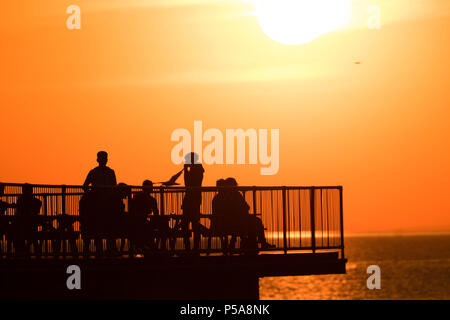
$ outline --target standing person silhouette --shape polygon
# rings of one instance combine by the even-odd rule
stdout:
[[[194,250],[198,250],[200,242],[200,209],[202,198],[201,190],[198,189],[202,184],[204,173],[204,169],[201,163],[198,162],[198,155],[194,151],[185,156],[184,173],[184,180],[186,188],[186,193],[182,203],[183,216],[182,214],[181,228],[184,232],[184,244],[186,250],[190,250],[190,243],[189,224],[192,223]]]
[[[86,189],[90,185],[95,188],[101,186],[114,186],[117,184],[116,177],[114,170],[105,165],[108,163],[108,156],[107,152],[103,151],[99,151],[97,154],[97,161],[99,165],[90,171],[87,176],[83,185]]]
[[[89,205],[92,208],[85,208],[92,216],[87,220],[90,225],[89,229],[95,237],[95,239],[97,254],[101,255],[103,246],[102,241],[105,238],[110,239],[112,226],[108,222],[109,219],[111,203],[115,203],[116,198],[114,188],[107,188],[118,185],[117,184],[116,176],[114,170],[110,168],[106,165],[108,161],[108,155],[106,151],[99,151],[97,154],[97,158],[98,166],[91,170],[88,174],[83,185],[85,191],[89,191],[89,186],[92,186],[92,192],[89,197],[90,197]],[[111,239],[107,242],[108,250],[113,246]]]

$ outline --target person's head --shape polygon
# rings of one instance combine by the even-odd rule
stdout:
[[[231,177],[230,177],[225,180],[225,185],[229,187],[237,187],[238,185],[236,179],[235,179]]]
[[[145,194],[148,194],[152,192],[153,190],[153,182],[150,180],[145,180],[142,185],[143,188],[142,189]]]
[[[22,194],[25,195],[29,196],[33,194],[33,188],[30,184],[26,183],[22,185]]]
[[[186,154],[184,158],[185,160],[185,164],[196,164],[200,162],[198,162],[199,158],[198,154],[194,152],[189,152],[191,153]]]
[[[225,181],[224,179],[220,179],[216,181],[216,185],[218,188],[218,193],[223,193],[225,191],[223,187],[227,186],[225,185]]]
[[[97,162],[98,162],[100,166],[105,166],[107,163],[108,159],[108,155],[106,151],[99,151],[97,154]]]

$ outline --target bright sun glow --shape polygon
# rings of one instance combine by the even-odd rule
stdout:
[[[340,28],[350,21],[351,13],[351,0],[247,0],[254,5],[255,10],[255,14],[264,33],[274,40],[283,44],[294,45],[303,44],[311,41],[324,34]]]

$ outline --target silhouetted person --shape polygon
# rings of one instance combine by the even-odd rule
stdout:
[[[176,182],[180,175],[184,172],[184,168],[170,178],[168,181],[160,182],[159,183],[163,186],[168,187],[176,185],[178,185],[180,184]]]
[[[225,188],[226,184],[224,179],[220,179],[216,181],[216,185],[218,188],[218,193],[214,197],[212,201],[212,211],[211,228],[214,233],[221,235],[222,245],[222,250],[226,251],[228,244],[228,239],[227,230],[230,223],[229,221],[229,216],[227,210],[227,188]]]
[[[13,204],[11,204],[7,202],[0,200],[0,216],[3,216],[8,208],[13,208],[17,205]],[[3,183],[0,183],[0,197],[2,197],[4,196],[4,192],[5,186]]]
[[[153,191],[153,182],[149,180],[144,180],[142,191],[134,195],[130,203],[130,212],[131,216],[133,241],[138,249],[143,249],[147,246],[151,249],[156,249],[158,245],[155,241],[161,240],[161,249],[166,249],[166,241],[169,231],[168,221],[165,217],[160,215],[158,208],[156,199],[150,195]]]
[[[92,238],[96,240],[95,244],[98,252],[102,246],[100,238],[96,236],[96,232],[100,229],[96,224],[101,222],[96,215],[96,201],[94,192],[86,189],[79,202],[79,207],[80,229],[83,240],[83,254],[88,257],[89,253],[89,246]]]
[[[118,248],[115,245],[115,239],[120,238],[120,247],[119,252],[123,252],[125,241],[128,235],[127,233],[129,225],[129,214],[125,211],[126,206],[125,205],[124,200],[131,197],[131,187],[124,183],[119,183],[117,187],[115,195],[113,201],[110,203],[112,204],[111,211],[112,215],[111,218],[111,222],[112,228],[110,232],[110,241],[114,251]]]
[[[93,233],[91,233],[95,238],[97,253],[102,255],[103,245],[102,239],[108,238],[108,250],[110,250],[112,243],[111,237],[113,232],[112,231],[116,226],[115,218],[114,211],[117,207],[118,202],[117,191],[113,187],[117,185],[116,177],[114,171],[106,165],[108,161],[108,154],[104,151],[99,151],[97,154],[97,158],[98,166],[91,170],[87,176],[83,185],[85,191],[89,191],[89,186],[92,186],[92,193],[89,194],[89,201],[86,202],[91,208],[84,211],[89,211],[90,216],[87,220],[90,226],[87,228]]]
[[[223,229],[224,225],[226,222],[225,220],[227,216],[226,207],[226,190],[224,189],[225,185],[225,179],[220,179],[216,181],[216,185],[218,188],[218,193],[213,197],[212,204],[212,224],[215,230],[219,232]]]
[[[249,227],[248,220],[248,212],[250,208],[242,195],[235,187],[237,187],[237,181],[233,178],[228,178],[223,181],[224,189],[224,198],[222,202],[223,208],[220,209],[223,210],[223,227],[226,232],[232,235],[229,245],[231,249],[235,249],[236,238],[236,234],[240,234],[243,241],[249,243],[249,240],[254,240],[256,236]]]
[[[204,169],[201,163],[198,162],[198,155],[193,152],[185,155],[184,174],[184,180],[186,188],[185,198],[183,198],[182,208],[183,212],[181,224],[182,229],[184,232],[184,242],[186,250],[190,250],[190,243],[189,224],[192,223],[192,228],[194,235],[193,239],[194,241],[194,250],[199,249],[200,239],[200,208],[202,200],[201,190],[194,187],[201,187],[204,174]]]
[[[122,223],[126,219],[123,217],[125,208],[123,200],[127,196],[128,188],[125,184],[120,184],[115,187],[89,190],[91,189],[86,189],[79,202],[80,228],[83,239],[83,251],[84,255],[89,255],[89,246],[91,239],[94,239],[97,256],[103,256],[103,239],[107,239],[107,252],[111,253],[118,250],[115,243],[115,238],[121,238],[123,233],[122,229],[127,228]]]
[[[15,204],[11,204],[2,200],[0,200],[0,216],[4,216],[6,211],[9,208],[13,208],[17,206]],[[4,192],[5,186],[3,183],[0,183],[0,197],[2,197],[4,196]]]
[[[134,195],[130,204],[131,210],[130,210],[135,216],[140,218],[145,219],[151,214],[155,215],[159,215],[159,210],[157,205],[157,201],[154,197],[149,194],[153,192],[153,182],[149,180],[145,180],[142,185],[142,191],[137,193]]]
[[[2,239],[4,234],[8,242],[8,245],[7,252],[10,247],[12,247],[12,235],[13,237],[12,229],[10,225],[10,222],[7,216],[5,216],[5,213],[8,208],[13,208],[17,205],[11,204],[2,200],[0,200],[0,242]],[[0,183],[0,197],[4,196],[4,192],[5,186],[3,183]],[[4,252],[0,251],[0,258],[3,253]],[[2,249],[1,247],[0,250]]]
[[[70,251],[74,257],[78,257],[78,249],[76,241],[76,236],[74,233],[75,230],[73,225],[76,221],[74,216],[66,214],[62,214],[58,216],[58,227],[55,229],[51,220],[46,220],[42,226],[42,231],[47,232],[53,233],[55,235],[52,239],[52,247],[56,257],[58,257],[61,252],[61,248],[65,252],[65,248],[67,248],[69,253]]]
[[[36,233],[38,229],[38,220],[40,209],[42,204],[40,200],[33,196],[33,187],[29,184],[24,184],[22,187],[22,195],[17,199],[16,214],[16,219],[15,223],[18,231],[17,238],[18,236],[17,247],[20,251],[26,250],[29,252],[31,243],[33,243],[37,253],[40,253],[40,248],[36,237]]]
[[[103,151],[99,151],[97,154],[97,161],[99,165],[93,169],[89,172],[83,185],[86,188],[91,185],[95,188],[101,186],[114,186],[117,184],[116,180],[116,176],[114,170],[105,165],[108,163],[108,156],[107,152]]]
[[[249,214],[249,210],[250,208],[241,192],[234,188],[238,185],[234,178],[227,178],[225,181],[225,185],[232,188],[226,193],[226,200],[228,213],[230,216],[228,221],[233,221],[231,229],[240,229],[244,234],[247,233],[247,244],[250,248],[255,245],[254,240],[261,244],[261,248],[270,248],[275,247],[266,241],[263,223],[259,218],[254,215]],[[230,246],[234,248],[235,236],[231,240]]]

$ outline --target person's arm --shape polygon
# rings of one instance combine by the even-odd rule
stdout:
[[[115,172],[113,169],[111,169],[112,173],[112,179],[113,185],[117,185],[117,182]]]
[[[216,206],[217,208],[216,203],[216,198],[215,196],[212,200],[211,204],[212,210],[212,214],[213,216],[216,215],[217,211]]]
[[[92,169],[88,174],[83,185],[84,188],[87,188],[92,182]]]
[[[240,197],[241,201],[240,206],[242,208],[243,212],[248,213],[250,209],[250,207],[242,194],[242,193],[239,192]]]
[[[198,170],[201,172],[200,176],[200,180],[199,182],[201,187],[202,185],[203,180],[204,176],[204,173],[205,171],[202,165],[203,164],[199,164],[199,165],[201,169],[202,170]]]
[[[190,166],[188,164],[184,164],[183,170],[184,174],[184,182],[185,186],[191,185],[190,184]]]

